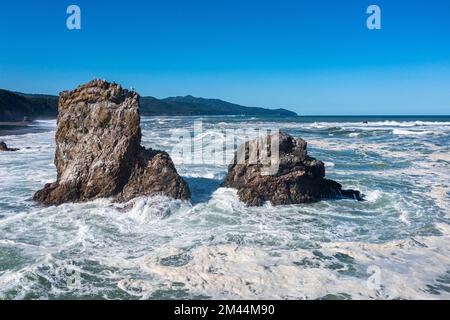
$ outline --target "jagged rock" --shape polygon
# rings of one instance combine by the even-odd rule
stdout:
[[[360,192],[353,190],[343,190],[340,184],[331,180],[325,179],[325,164],[307,155],[307,142],[302,139],[296,139],[285,133],[279,133],[279,169],[274,175],[263,175],[262,171],[264,167],[262,163],[249,163],[249,154],[251,150],[257,150],[258,139],[241,146],[239,152],[244,152],[241,148],[245,148],[245,162],[237,163],[237,154],[233,163],[229,168],[228,174],[222,186],[237,189],[240,200],[251,206],[261,206],[269,200],[273,205],[284,205],[316,202],[323,199],[346,197],[362,200]],[[267,140],[269,147],[273,136],[268,136]],[[271,155],[270,149],[268,151],[269,158]]]
[[[42,204],[57,205],[67,202],[82,202],[104,197],[113,197],[118,201],[127,201],[138,196],[148,196],[160,194],[175,198],[184,199],[190,198],[190,192],[186,183],[178,174],[171,159],[167,153],[142,147],[139,108],[139,94],[125,90],[119,85],[100,80],[94,80],[71,91],[62,92],[60,96],[57,122],[55,163],[57,170],[57,181],[46,186],[35,194],[34,199]]]
[[[8,148],[8,147],[5,142],[1,141],[0,142],[0,153],[1,151],[8,152],[12,152],[20,150],[16,148]]]

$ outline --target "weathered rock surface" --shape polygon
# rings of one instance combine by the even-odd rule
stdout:
[[[362,200],[360,192],[353,190],[343,190],[340,184],[331,180],[325,179],[325,168],[324,163],[307,155],[307,142],[302,139],[296,139],[285,133],[279,133],[279,165],[278,172],[273,175],[262,175],[263,166],[261,163],[249,164],[249,150],[256,150],[257,139],[240,147],[245,149],[245,160],[241,164],[237,163],[237,156],[235,157],[234,164],[230,165],[228,174],[222,186],[237,189],[240,200],[251,206],[261,206],[269,200],[273,205],[284,205],[316,202],[325,199],[344,197],[353,198],[357,200]],[[268,136],[268,145],[273,136]],[[271,155],[269,150],[268,155]]]
[[[118,201],[127,201],[135,197],[162,194],[173,198],[186,199],[190,198],[190,191],[184,180],[179,176],[169,155],[161,151],[146,149],[140,145],[141,137],[139,106],[139,97],[137,93],[125,90],[119,85],[100,80],[95,80],[73,90],[60,93],[57,124],[55,164],[57,169],[57,181],[46,186],[35,194],[34,199],[42,204],[57,205],[67,202],[82,202],[104,197],[113,197]]]
[[[20,150],[16,148],[8,148],[8,147],[5,142],[1,141],[0,142],[0,152],[11,152]]]

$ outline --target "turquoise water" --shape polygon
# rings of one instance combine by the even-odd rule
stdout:
[[[388,299],[403,298],[450,299],[450,186],[450,117],[322,117],[288,118],[208,117],[153,117],[142,119],[143,145],[168,151],[175,161],[178,171],[188,182],[193,193],[192,203],[160,197],[134,199],[132,209],[126,209],[105,199],[83,204],[68,204],[58,207],[41,208],[31,201],[32,194],[56,176],[53,160],[55,121],[41,121],[39,125],[43,132],[1,137],[12,147],[22,148],[18,153],[0,153],[0,299],[17,299],[103,298],[107,299],[230,298],[320,299],[324,298],[361,299],[365,298]],[[196,135],[195,142],[202,138],[205,147],[223,142],[219,133],[212,142],[205,138],[210,132],[221,133],[234,129],[279,128],[308,142],[310,155],[326,162],[327,176],[340,182],[347,188],[360,189],[367,201],[336,200],[307,205],[277,207],[249,208],[240,203],[234,190],[218,188],[227,170],[226,163],[184,162],[176,148],[190,143],[177,138],[183,130],[191,130],[200,120],[203,125],[203,134]]]

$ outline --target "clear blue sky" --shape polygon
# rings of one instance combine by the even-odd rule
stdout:
[[[308,115],[329,114],[450,114],[450,0],[270,0],[129,0],[125,1],[87,0],[7,0],[0,3],[0,87],[25,92],[55,94],[97,77],[135,87],[140,94],[160,97],[189,94],[205,97],[215,97],[250,106],[283,107]],[[378,4],[382,10],[382,30],[372,32],[366,28],[366,10],[369,4]],[[69,31],[66,27],[66,10],[69,4],[78,4],[82,11],[82,31]]]

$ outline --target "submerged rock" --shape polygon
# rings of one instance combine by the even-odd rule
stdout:
[[[118,201],[127,201],[135,197],[160,194],[179,199],[190,199],[190,192],[188,186],[178,174],[171,159],[167,153],[142,147],[141,140],[139,94],[125,90],[119,85],[100,80],[95,80],[73,90],[60,93],[57,126],[55,163],[57,170],[57,181],[47,185],[35,194],[34,199],[42,204],[56,205],[68,202],[82,202],[104,197],[114,197]]]
[[[0,142],[0,152],[12,152],[20,150],[16,148],[8,148],[8,147],[5,142],[1,141]]]
[[[222,186],[237,189],[240,200],[251,206],[261,206],[269,200],[273,205],[283,205],[318,202],[322,199],[329,199],[343,197],[353,198],[359,201],[363,199],[359,191],[351,190],[343,190],[341,184],[331,180],[325,179],[325,168],[324,163],[307,155],[307,142],[300,138],[296,139],[285,133],[279,133],[279,162],[278,171],[271,175],[263,174],[264,166],[261,162],[250,163],[249,156],[251,150],[257,150],[258,139],[241,146],[239,152],[245,152],[245,159],[242,163],[238,163],[236,154],[233,164],[229,168],[228,174]],[[267,145],[270,145],[273,136],[269,136]],[[268,152],[269,158],[272,153]]]

